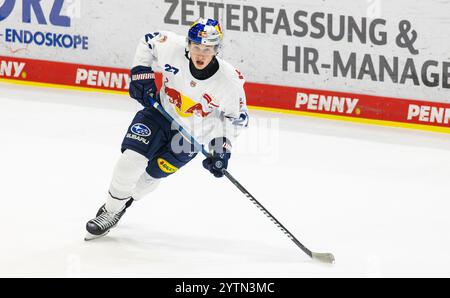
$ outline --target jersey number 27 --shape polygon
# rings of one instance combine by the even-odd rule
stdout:
[[[179,69],[168,64],[166,64],[165,67],[165,71],[174,73],[176,75],[179,71]]]

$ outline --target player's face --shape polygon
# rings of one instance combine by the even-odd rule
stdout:
[[[194,65],[198,70],[202,70],[203,69],[210,63],[217,52],[215,47],[210,45],[206,45],[194,43],[190,43],[189,46],[189,50],[191,55],[191,59]]]

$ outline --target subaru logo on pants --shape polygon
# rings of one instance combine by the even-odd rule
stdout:
[[[136,123],[138,124],[134,124],[131,128],[131,131],[135,134],[144,137],[146,137],[151,135],[151,132],[149,128],[145,125],[141,123]]]

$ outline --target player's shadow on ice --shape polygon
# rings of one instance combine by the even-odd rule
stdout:
[[[158,256],[160,261],[166,258],[171,260],[176,259],[183,259],[185,263],[191,260],[196,263],[202,258],[209,263],[214,262],[232,261],[269,262],[283,263],[304,262],[308,262],[309,258],[294,246],[292,248],[276,246],[261,242],[237,239],[236,240],[211,236],[185,236],[167,233],[163,233],[152,230],[144,230],[140,228],[138,234],[135,227],[130,229],[125,225],[123,225],[113,230],[107,236],[91,241],[92,246],[98,245],[104,247],[107,245],[109,253],[118,253],[123,250],[128,252],[132,251],[133,258],[139,258],[148,259],[149,255],[153,259]]]

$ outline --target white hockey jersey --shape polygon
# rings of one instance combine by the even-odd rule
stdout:
[[[205,80],[198,80],[192,76],[189,66],[189,59],[185,56],[186,38],[171,32],[161,31],[146,35],[140,40],[132,67],[140,65],[158,69],[162,72],[163,80],[160,95],[162,105],[167,112],[195,137],[197,141],[206,145],[215,137],[227,137],[232,143],[242,128],[247,127],[248,118],[244,88],[244,78],[240,72],[224,60],[217,58],[219,65],[219,70],[211,77]]]

